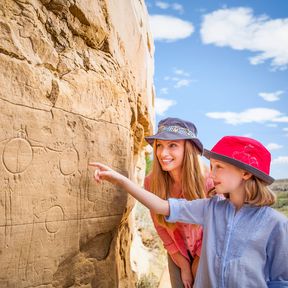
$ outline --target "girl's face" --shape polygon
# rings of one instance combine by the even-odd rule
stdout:
[[[179,170],[180,171],[182,167],[184,157],[185,141],[186,140],[156,140],[156,155],[161,166],[162,170],[169,172],[175,171]]]
[[[230,193],[237,191],[242,188],[243,183],[244,178],[245,180],[245,171],[238,168],[230,164],[220,161],[221,160],[210,159],[210,176],[213,180],[214,184],[217,194]]]

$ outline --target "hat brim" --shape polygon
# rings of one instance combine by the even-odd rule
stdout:
[[[249,172],[258,178],[262,180],[269,185],[273,183],[275,179],[272,177],[256,168],[249,165],[233,158],[228,157],[224,155],[213,152],[206,149],[204,149],[203,155],[208,159],[212,158],[218,160],[231,164],[239,168]]]
[[[203,145],[199,139],[198,138],[194,138],[190,136],[180,135],[176,133],[166,131],[162,131],[154,135],[145,137],[145,139],[152,147],[153,145],[153,144],[156,139],[161,140],[189,140],[193,142],[193,143],[198,149],[202,156],[203,152]]]

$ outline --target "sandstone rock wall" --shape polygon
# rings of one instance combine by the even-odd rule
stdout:
[[[93,182],[91,169],[87,165],[89,161],[100,161],[109,165],[131,178],[141,181],[141,161],[143,157],[143,137],[152,130],[153,86],[152,82],[153,68],[153,45],[148,26],[148,18],[144,0],[1,0],[0,8],[0,188],[0,287],[134,287],[133,274],[130,268],[129,249],[131,238],[128,215],[133,202],[124,192],[107,183],[96,186]]]

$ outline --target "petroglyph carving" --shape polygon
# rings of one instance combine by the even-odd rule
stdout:
[[[33,152],[31,147],[28,141],[24,139],[19,138],[15,138],[11,140],[6,144],[6,145],[3,152],[3,163],[8,171],[12,173],[20,173],[22,172],[28,167],[32,160],[33,156]]]
[[[63,175],[67,175],[71,174],[77,170],[78,162],[78,155],[75,149],[69,149],[62,152],[60,157],[61,157],[59,162],[60,170]]]
[[[55,233],[59,230],[64,219],[64,213],[62,207],[58,206],[54,206],[50,208],[47,213],[45,223],[46,228],[49,233]]]

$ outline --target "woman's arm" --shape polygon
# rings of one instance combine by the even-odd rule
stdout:
[[[146,190],[141,188],[134,183],[126,177],[117,172],[113,170],[107,166],[100,163],[93,162],[88,164],[96,168],[94,175],[96,182],[101,182],[101,180],[105,180],[119,186],[125,190],[149,209],[155,213],[167,216],[169,215],[169,204],[167,200],[162,199],[150,192]]]
[[[170,255],[175,253],[178,252],[179,252],[179,250],[174,240],[170,235],[167,230],[167,229],[160,225],[157,220],[155,214],[151,213],[151,216],[155,229],[163,243],[164,247]]]
[[[191,270],[191,265],[189,261],[178,251],[179,252],[177,252],[173,254],[169,254],[176,265],[182,269]]]

